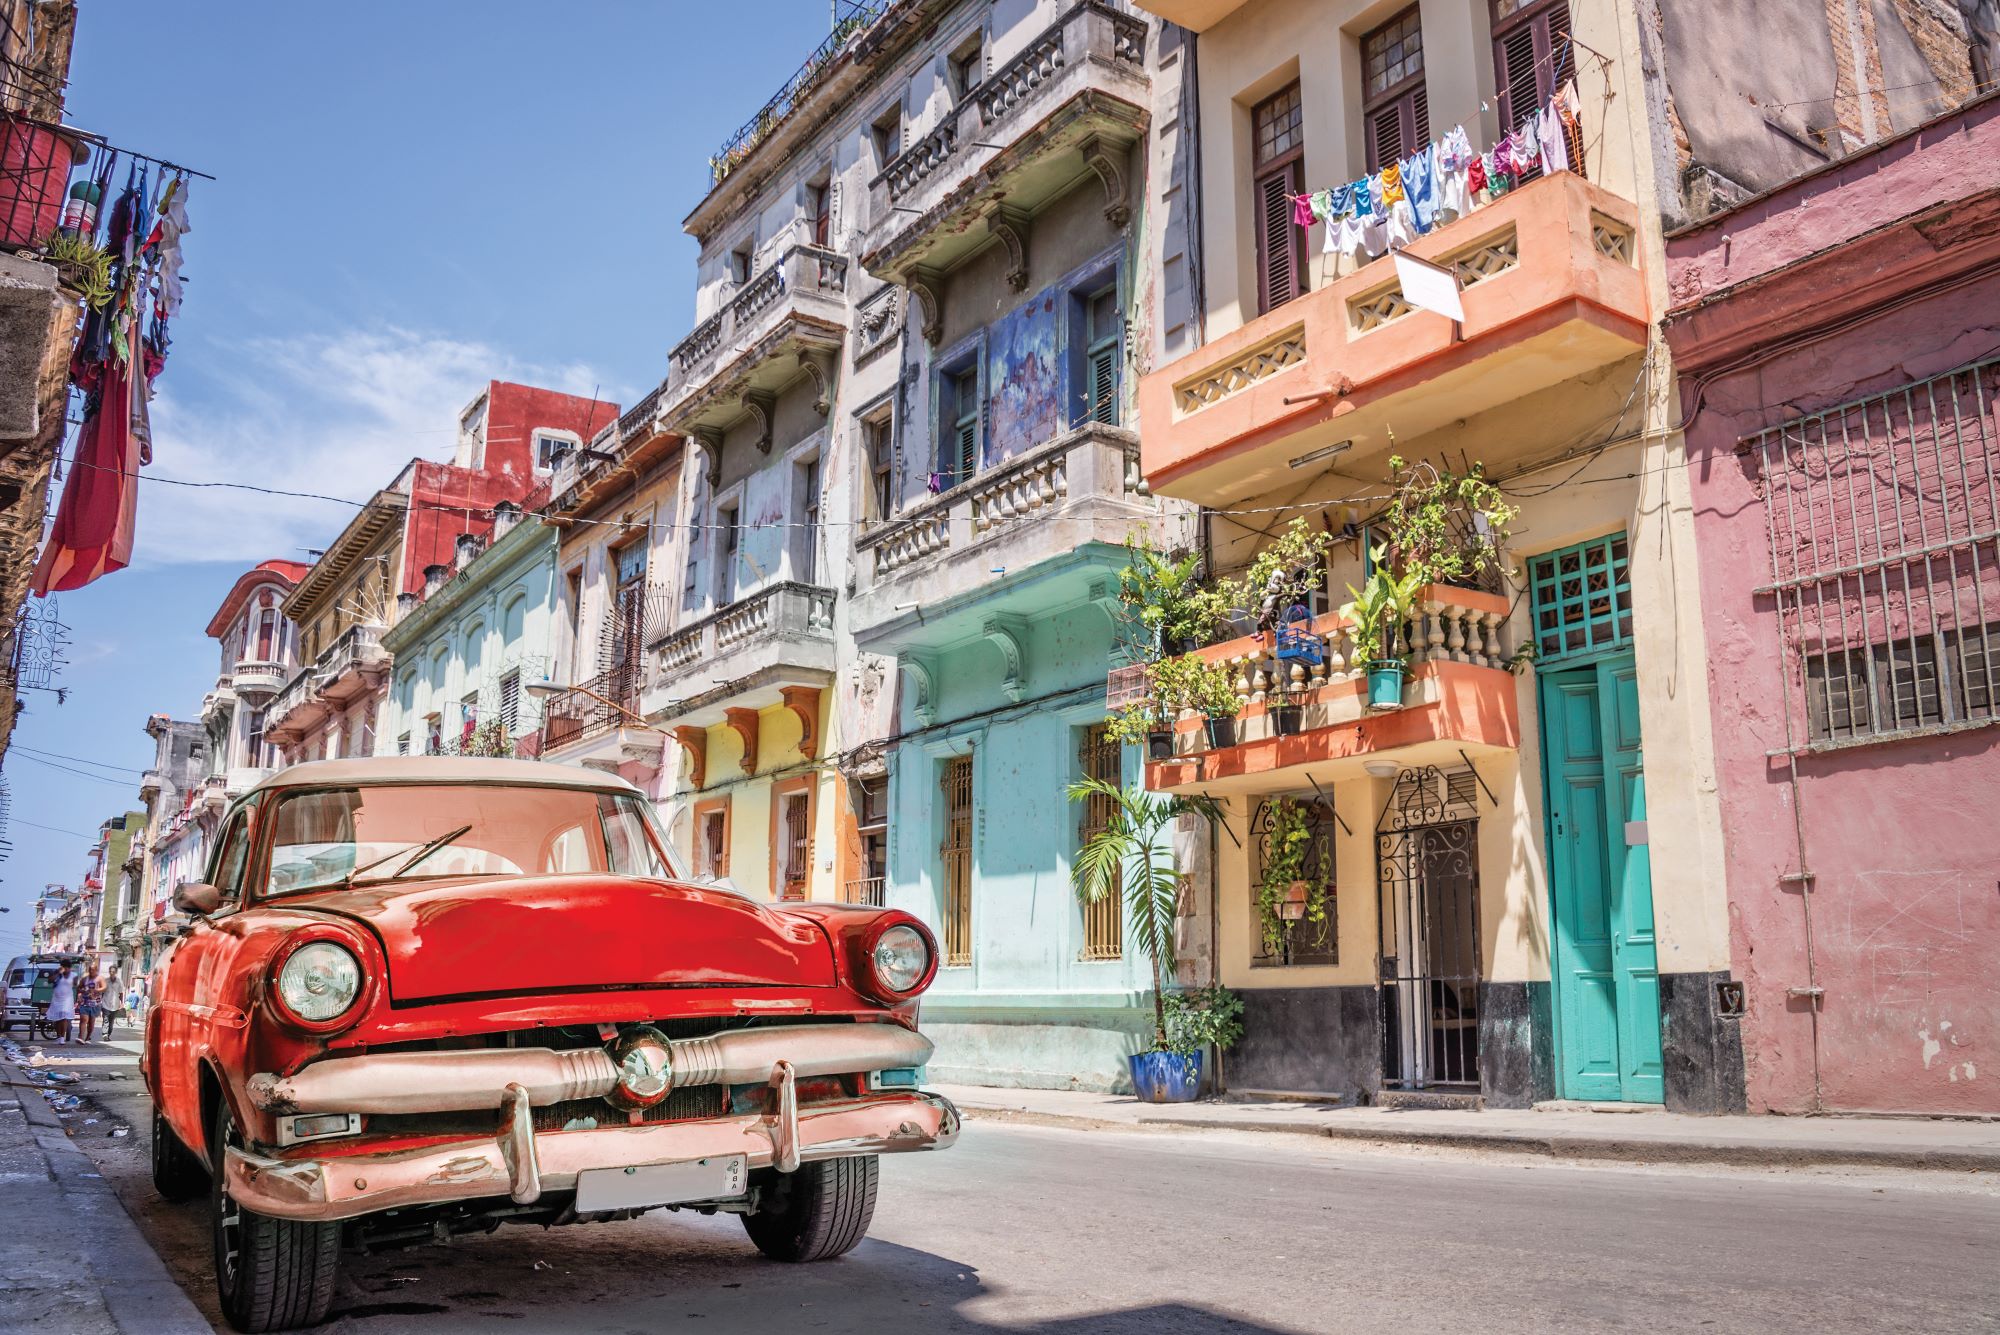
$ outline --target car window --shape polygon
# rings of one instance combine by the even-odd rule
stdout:
[[[233,901],[239,898],[243,888],[243,877],[251,841],[249,833],[249,812],[241,809],[231,818],[219,842],[212,882],[220,892],[223,901]]]
[[[284,793],[268,817],[273,825],[271,865],[266,893],[280,895],[341,885],[450,876],[599,873],[646,876],[667,875],[665,856],[647,820],[643,801],[629,794],[545,785],[474,784],[369,785]]]

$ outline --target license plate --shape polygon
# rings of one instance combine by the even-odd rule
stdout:
[[[650,1207],[742,1196],[747,1190],[747,1158],[741,1155],[705,1158],[686,1162],[584,1170],[578,1174],[575,1208],[579,1214]]]

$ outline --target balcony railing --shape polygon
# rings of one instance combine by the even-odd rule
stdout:
[[[265,724],[267,740],[283,741],[296,725],[302,728],[308,724],[304,714],[321,712],[317,687],[317,669],[315,665],[307,665],[299,670],[275,697],[267,708]]]
[[[772,585],[669,634],[657,643],[663,680],[670,682],[706,664],[725,677],[730,671],[723,660],[760,641],[830,640],[833,626],[836,591],[795,582]]]
[[[1218,506],[1260,495],[1292,473],[1290,461],[1321,446],[1341,445],[1349,467],[1365,458],[1424,451],[1411,443],[1427,433],[1636,357],[1646,346],[1650,302],[1633,243],[1639,220],[1635,205],[1565,171],[1528,183],[1416,240],[1408,253],[1456,272],[1465,320],[1416,307],[1403,294],[1393,261],[1387,255],[1283,305],[1144,377],[1138,391],[1146,475],[1157,490]],[[1502,434],[1526,447],[1543,436],[1514,430]]]
[[[1089,163],[1108,193],[1106,212],[1122,227],[1136,201],[1127,197],[1122,155],[1143,133],[1151,100],[1145,66],[1148,22],[1096,0],[1081,0],[969,93],[946,117],[887,163],[871,184],[870,271],[899,281],[918,265],[945,270],[983,244],[986,233],[973,224],[1002,189],[1011,208],[1030,214],[1047,199],[1068,190]],[[1065,153],[1073,157],[1076,171],[1049,170],[1047,165]]]
[[[877,908],[886,907],[886,877],[868,877],[848,879],[843,886],[841,896],[843,902]]]
[[[250,697],[268,697],[280,690],[285,683],[285,669],[282,663],[274,661],[244,660],[235,664],[231,680],[232,687],[236,695]]]
[[[541,732],[541,753],[602,736],[633,723],[638,711],[643,672],[637,662],[618,665],[548,700]]]
[[[358,623],[346,629],[320,657],[317,663],[318,688],[321,694],[338,703],[351,698],[369,683],[365,679],[387,671],[390,656],[380,645],[381,627]]]
[[[835,58],[887,9],[887,0],[864,3],[859,0],[842,0],[836,7],[836,22],[830,34],[759,110],[725,141],[709,162],[711,184],[718,184],[740,165],[776,126],[784,120],[816,86]]]
[[[1046,446],[1008,461],[940,494],[859,538],[856,545],[879,578],[1010,533],[1029,521],[1043,521],[1091,499],[1109,497],[1142,497],[1147,493],[1133,432],[1090,424],[1073,431]]]
[[[786,314],[808,314],[836,324],[844,322],[849,259],[833,250],[799,243],[786,250],[777,262],[755,276],[714,315],[693,330],[671,353],[676,398],[698,390],[723,359],[748,349],[778,325]]]

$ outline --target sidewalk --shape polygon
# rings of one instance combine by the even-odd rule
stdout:
[[[1949,1171],[2000,1171],[2000,1123],[1906,1118],[1701,1117],[1656,1111],[1524,1110],[1445,1111],[1360,1108],[1298,1102],[1203,1102],[1175,1105],[1145,1105],[1128,1096],[1083,1092],[935,1085],[969,1116],[1115,1127],[1210,1129],[1301,1134],[1367,1142],[1494,1150],[1562,1158],[1657,1163],[1708,1163],[1744,1166],[1862,1166]]]
[[[212,1335],[212,1329],[174,1280],[87,1156],[69,1139],[72,1130],[44,1096],[47,1083],[29,1078],[26,1067],[0,1055],[0,1180],[9,1228],[0,1231],[0,1331],[50,1330],[89,1335]],[[21,1044],[26,1050],[71,1051],[42,1044]]]

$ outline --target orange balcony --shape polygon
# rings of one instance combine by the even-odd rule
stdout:
[[[1200,719],[1190,716],[1177,724],[1175,758],[1146,764],[1146,787],[1155,792],[1258,793],[1355,777],[1375,758],[1407,765],[1439,764],[1519,749],[1517,683],[1509,670],[1503,635],[1509,606],[1504,596],[1434,585],[1423,590],[1408,630],[1413,650],[1401,709],[1369,711],[1364,677],[1355,665],[1350,627],[1336,614],[1321,615],[1311,628],[1322,644],[1323,662],[1316,666],[1275,660],[1269,638],[1248,637],[1201,649],[1202,656],[1233,668],[1240,705],[1236,745],[1208,750]],[[1301,728],[1292,735],[1276,733],[1268,706],[1280,690],[1302,705]]]
[[[1139,389],[1143,469],[1153,490],[1220,507],[1302,478],[1291,462],[1316,449],[1348,442],[1342,465],[1387,453],[1431,431],[1631,358],[1645,347],[1649,316],[1645,284],[1637,262],[1638,215],[1635,206],[1571,173],[1536,180],[1416,241],[1409,253],[1457,269],[1466,319],[1459,330],[1443,315],[1409,306],[1388,255],[1283,306],[1145,377]],[[1503,440],[1483,454],[1490,465],[1505,448]]]

